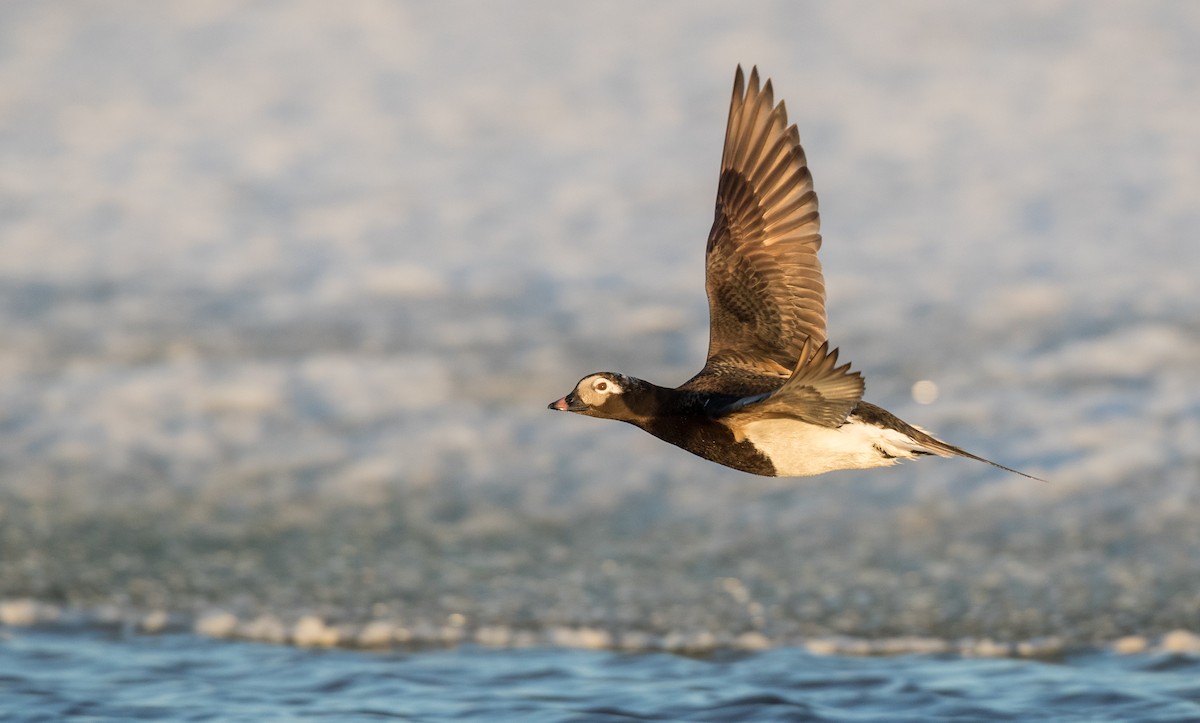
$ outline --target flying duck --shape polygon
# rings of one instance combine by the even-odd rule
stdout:
[[[626,422],[701,457],[738,470],[764,476],[811,476],[835,470],[880,467],[926,455],[967,457],[1027,477],[1031,476],[987,460],[940,440],[863,399],[863,375],[838,362],[838,351],[829,347],[826,331],[825,288],[818,253],[821,243],[817,197],[796,126],[788,124],[784,102],[774,103],[771,80],[760,86],[757,68],[752,68],[747,85],[740,65],[736,72],[721,164],[714,221],[706,247],[706,286],[710,316],[710,337],[706,363],[701,371],[676,389],[666,388],[626,375],[604,371],[585,376],[569,394],[548,405],[549,409]]]

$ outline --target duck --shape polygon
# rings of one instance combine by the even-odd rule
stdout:
[[[694,377],[672,389],[613,371],[584,375],[571,392],[548,405],[548,409],[628,423],[704,459],[753,475],[802,478],[839,470],[884,467],[926,456],[968,458],[1031,479],[1040,479],[963,450],[863,399],[865,377],[842,362],[827,338],[824,277],[818,255],[822,243],[817,195],[796,125],[789,124],[784,101],[775,102],[771,79],[761,84],[756,65],[747,82],[740,64],[736,70],[720,167],[714,221],[707,240],[705,260],[710,333],[705,365]]]

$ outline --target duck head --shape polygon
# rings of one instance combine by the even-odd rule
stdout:
[[[548,405],[548,410],[567,411],[594,417],[626,420],[631,416],[626,394],[636,389],[636,380],[619,374],[608,372],[602,372],[589,375],[580,380],[574,389],[565,396]]]

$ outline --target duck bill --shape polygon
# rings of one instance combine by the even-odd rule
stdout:
[[[583,404],[573,392],[549,404],[547,408],[551,410],[577,412],[581,411],[587,406]]]

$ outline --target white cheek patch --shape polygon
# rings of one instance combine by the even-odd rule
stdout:
[[[619,384],[608,378],[598,376],[586,379],[579,385],[578,396],[587,404],[593,406],[601,406],[610,396],[622,393],[622,389]],[[602,385],[603,389],[597,389]]]

